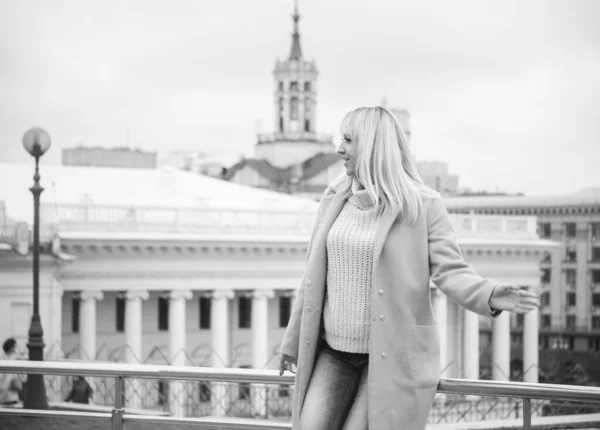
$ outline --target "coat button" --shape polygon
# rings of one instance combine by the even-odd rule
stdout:
[[[306,285],[309,286],[313,283],[312,282],[309,278],[309,280],[307,280]]]
[[[379,295],[383,295],[384,292],[383,289],[381,289],[378,291]]]
[[[385,316],[383,315],[381,315],[380,318],[381,321],[384,321],[385,320]]]
[[[381,353],[381,357],[382,359],[386,359],[387,358],[387,354],[385,353]]]
[[[306,344],[309,345],[310,345],[310,341],[306,341]]]
[[[307,308],[308,311],[311,311],[312,309],[313,308],[309,305]]]

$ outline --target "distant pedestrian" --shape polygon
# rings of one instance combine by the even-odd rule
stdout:
[[[90,400],[93,394],[93,391],[90,385],[83,376],[74,376],[73,382],[71,390],[66,399],[66,402],[70,402],[86,404],[90,403]]]
[[[11,405],[19,403],[23,395],[23,386],[21,380],[17,374],[0,373],[0,405]],[[16,340],[13,338],[8,338],[3,345],[3,360],[12,360],[16,359]]]

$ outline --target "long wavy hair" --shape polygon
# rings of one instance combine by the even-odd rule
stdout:
[[[375,202],[381,201],[384,206],[384,210],[395,208],[399,209],[399,217],[410,224],[414,224],[423,214],[422,196],[426,195],[431,196],[438,193],[425,186],[418,172],[415,161],[410,149],[409,143],[401,124],[394,114],[385,108],[377,106],[375,107],[361,107],[347,113],[341,123],[340,130],[342,136],[348,136],[358,148],[355,176]]]

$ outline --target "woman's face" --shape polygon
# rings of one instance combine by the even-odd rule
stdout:
[[[344,161],[344,165],[348,176],[354,176],[356,171],[356,167],[358,152],[358,147],[357,143],[351,140],[351,136],[347,134],[343,134],[342,138],[339,146],[337,152],[341,156]]]

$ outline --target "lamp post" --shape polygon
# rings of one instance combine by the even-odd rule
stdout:
[[[34,196],[33,255],[33,313],[28,334],[29,361],[43,361],[43,331],[39,313],[39,214],[40,196],[44,189],[40,186],[39,163],[39,158],[49,149],[51,142],[49,134],[41,128],[32,128],[24,134],[22,142],[24,147],[35,159],[34,185],[29,189]],[[24,401],[24,409],[48,409],[48,405],[43,375],[28,375]]]

